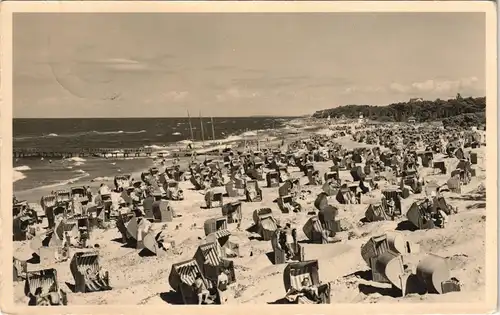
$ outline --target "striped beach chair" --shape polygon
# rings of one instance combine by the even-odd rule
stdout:
[[[407,219],[416,227],[419,229],[431,229],[435,227],[434,222],[431,217],[430,208],[429,210],[428,205],[425,201],[423,202],[413,202],[406,214]]]
[[[208,190],[205,195],[205,201],[207,209],[210,209],[214,207],[220,207],[220,209],[223,205],[223,199],[224,191],[225,190],[220,187],[215,187]]]
[[[44,269],[42,270],[27,272],[24,291],[26,296],[30,298],[28,305],[33,306],[48,306],[67,305],[67,295],[59,286],[57,278],[57,271],[54,269]]]
[[[236,282],[235,272],[234,267],[234,263],[230,260],[224,259],[222,249],[217,242],[209,242],[199,246],[193,257],[197,262],[200,267],[202,268],[204,277],[208,280],[209,288],[215,288],[217,283],[217,279],[220,273],[222,268],[223,268],[229,271],[228,277],[229,279],[229,284]]]
[[[76,252],[74,255],[70,263],[70,269],[75,282],[75,287],[74,291],[82,293],[104,291],[111,290],[109,279],[109,272],[107,271],[103,272],[100,268],[99,263],[99,256],[98,252]]]
[[[207,287],[210,285],[205,277],[204,278],[202,267],[200,267],[195,259],[192,259],[184,261],[172,265],[171,270],[168,281],[172,289],[181,295],[182,302],[187,305],[192,304],[197,304],[198,300],[197,294],[194,289],[193,285],[197,274],[200,274]]]
[[[230,202],[225,204],[222,208],[222,215],[226,217],[227,221],[228,224],[241,222],[242,218],[242,205],[240,201],[233,201],[235,202]]]
[[[319,265],[317,260],[309,260],[309,261],[289,263],[283,273],[283,280],[288,302],[298,304],[330,304],[330,283],[321,284],[319,277]],[[305,278],[309,278],[309,283],[317,287],[320,299],[320,302],[313,301],[303,294],[299,293]]]
[[[230,240],[231,234],[227,229],[222,229],[211,233],[206,236],[205,241],[208,242],[216,243],[219,247],[222,254],[222,258],[226,258],[239,257],[240,255],[239,248],[239,244],[234,242]]]
[[[277,228],[277,222],[272,213],[272,210],[269,208],[263,208],[257,209],[253,212],[253,218],[254,222],[257,227],[258,232],[264,241],[268,241],[272,239],[273,235]]]
[[[367,206],[367,210],[365,212],[365,217],[368,221],[369,222],[381,221],[390,220],[390,216],[387,213],[382,203],[377,203],[379,204],[371,204]]]
[[[24,280],[26,279],[27,271],[27,261],[20,260],[14,257],[13,258],[13,281],[15,282],[19,281]]]
[[[258,202],[262,201],[262,191],[259,186],[257,181],[253,180],[247,180],[245,184],[245,191],[246,201],[249,202]]]

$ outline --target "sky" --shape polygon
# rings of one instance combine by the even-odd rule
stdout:
[[[14,17],[13,70],[13,114],[15,118],[41,117],[185,117],[188,110],[192,116],[202,116],[306,115],[318,110],[350,104],[384,105],[416,97],[449,99],[460,93],[464,96],[485,96],[485,17],[483,13],[67,13],[16,13]]]

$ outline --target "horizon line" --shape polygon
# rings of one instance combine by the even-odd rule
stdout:
[[[119,117],[107,116],[105,117],[12,117],[12,119],[157,119],[174,118],[178,118],[185,119],[190,118],[187,116],[179,116],[157,117],[146,117],[148,116],[140,117]],[[258,117],[265,118],[297,118],[310,116],[310,114],[306,114],[302,115],[259,115],[237,116],[204,116],[201,118],[255,118],[260,118]],[[191,117],[191,119],[198,119],[201,117]]]

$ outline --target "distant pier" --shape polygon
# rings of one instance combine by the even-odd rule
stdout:
[[[150,148],[96,148],[82,149],[78,148],[56,149],[28,148],[13,148],[13,158],[52,158],[91,157],[112,157],[116,158],[121,157],[125,158],[128,157],[146,157],[151,156],[153,150]]]

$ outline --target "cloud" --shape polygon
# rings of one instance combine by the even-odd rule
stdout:
[[[343,93],[345,94],[364,93],[377,93],[386,91],[386,88],[379,86],[360,86],[362,87],[355,86],[351,86],[343,89]]]
[[[230,65],[212,65],[214,66],[209,66],[204,69],[207,71],[223,71],[234,70],[238,69],[234,66]]]
[[[190,94],[186,91],[171,91],[165,94],[170,100],[178,102],[186,99],[189,95]]]
[[[484,86],[481,85],[477,77],[469,77],[456,80],[437,80],[431,79],[419,82],[416,82],[406,85],[398,83],[393,83],[389,85],[389,90],[396,93],[413,94],[417,94],[421,93],[426,94],[433,94],[448,95],[461,92],[472,93],[482,91],[484,91]]]
[[[484,92],[484,87],[479,81],[478,77],[468,77],[456,80],[440,80],[432,79],[405,84],[394,82],[386,86],[350,86],[343,89],[343,94],[368,93],[385,93],[389,92],[395,94],[415,95],[424,97],[427,95],[453,96],[457,93],[475,94]]]
[[[111,70],[118,71],[143,71],[148,69],[148,68],[147,64],[143,63],[140,62],[135,60],[123,58],[111,58],[109,59],[101,60],[100,63],[104,64],[106,68]]]
[[[118,58],[110,58],[94,60],[79,60],[77,64],[84,65],[96,65],[102,67],[102,69],[114,72],[145,72],[162,71],[166,71],[166,65],[159,64],[155,64],[147,61],[141,60],[141,61],[133,59],[117,57]],[[171,68],[170,70],[167,72],[171,72]]]
[[[224,101],[232,99],[246,99],[258,97],[262,94],[260,92],[247,90],[235,87],[232,87],[227,89],[223,92],[216,95],[217,102],[218,101]]]

